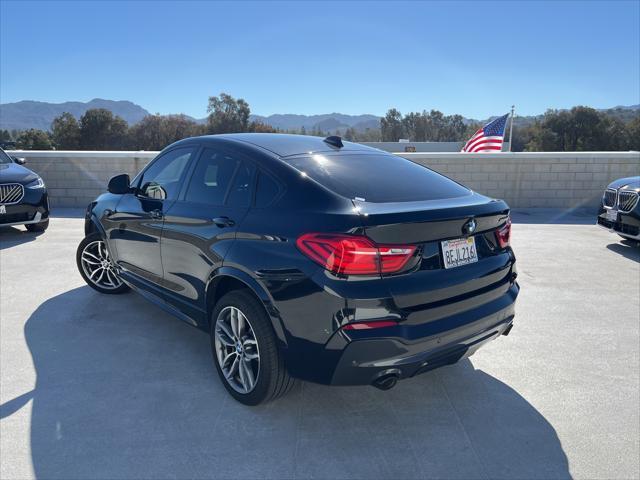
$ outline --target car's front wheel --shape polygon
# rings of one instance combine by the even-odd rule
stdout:
[[[248,290],[237,290],[224,295],[218,302],[213,312],[211,324],[211,345],[218,374],[228,392],[237,400],[246,405],[256,405],[272,400],[290,391],[294,384],[294,379],[288,374],[281,354],[277,346],[275,334],[264,308],[256,298]]]
[[[93,233],[84,238],[77,248],[76,258],[77,266],[82,277],[88,285],[101,293],[112,294],[124,293],[130,289],[120,278],[114,266],[105,243],[101,236],[97,233]]]

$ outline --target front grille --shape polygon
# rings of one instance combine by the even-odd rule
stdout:
[[[618,194],[618,209],[622,212],[628,212],[634,209],[638,202],[638,193],[631,191],[620,191]]]
[[[17,203],[21,201],[24,195],[24,187],[20,184],[14,183],[12,184],[0,184],[0,204],[13,204]]]
[[[613,208],[616,204],[617,195],[617,191],[614,189],[607,189],[604,194],[603,201],[605,207]]]

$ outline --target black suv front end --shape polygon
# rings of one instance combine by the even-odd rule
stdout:
[[[603,195],[598,213],[597,224],[609,230],[618,234],[624,238],[633,240],[640,241],[640,177],[629,177],[614,181],[608,186]]]
[[[34,172],[22,166],[23,160],[10,157],[4,151],[0,150],[0,227],[23,225],[30,231],[43,231],[48,227],[49,211],[49,204],[47,191],[44,181]]]

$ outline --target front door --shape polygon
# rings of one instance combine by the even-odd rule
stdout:
[[[206,320],[206,286],[213,272],[220,267],[225,256],[234,239],[238,227],[247,213],[251,199],[255,168],[252,163],[241,158],[238,154],[217,147],[203,149],[183,195],[166,210],[161,246],[167,301],[197,322],[205,324]]]
[[[163,274],[160,252],[160,241],[164,216],[166,212],[177,198],[186,174],[191,157],[196,147],[184,147],[174,149],[163,154],[151,163],[138,177],[134,183],[134,192],[124,195],[109,219],[111,224],[110,241],[117,264],[122,268],[124,278],[134,283],[141,283],[143,287],[161,286]]]

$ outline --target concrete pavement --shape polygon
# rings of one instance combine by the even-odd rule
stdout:
[[[135,294],[105,297],[85,286],[75,268],[75,249],[82,236],[82,219],[77,211],[59,210],[47,233],[37,236],[19,228],[0,229],[0,479],[53,478],[567,478],[639,478],[640,397],[639,393],[640,249],[593,225],[592,214],[551,211],[514,212],[513,242],[522,286],[513,333],[488,345],[469,360],[403,382],[387,393],[368,387],[331,388],[304,383],[286,397],[262,407],[248,408],[232,401],[214,372],[207,336],[158,309]]]

